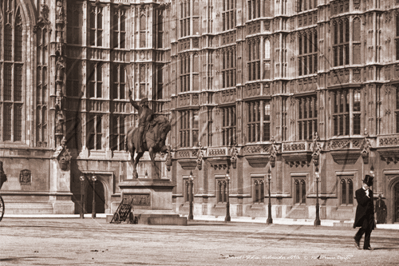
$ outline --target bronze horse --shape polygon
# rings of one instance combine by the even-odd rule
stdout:
[[[167,152],[168,150],[167,146],[165,146],[165,141],[168,133],[171,129],[171,124],[165,116],[161,115],[156,115],[150,125],[149,128],[144,131],[145,142],[141,141],[138,132],[138,128],[131,127],[128,131],[127,136],[127,148],[130,153],[133,167],[133,178],[137,178],[138,176],[136,167],[140,159],[143,155],[145,151],[149,151],[149,153],[155,174],[154,178],[159,178],[159,170],[155,163],[155,159],[156,153],[162,152],[163,153]],[[144,152],[138,152],[136,158],[134,156],[137,149],[141,144],[141,150]]]

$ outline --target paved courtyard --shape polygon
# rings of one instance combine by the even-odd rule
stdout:
[[[103,219],[27,219],[5,218],[0,223],[0,265],[196,265],[399,265],[399,230],[378,229],[372,232],[371,244],[375,251],[355,250],[353,238],[356,230],[346,227],[317,227],[302,225],[272,225],[248,223],[234,223],[195,221],[186,226],[159,226],[118,224],[109,224]]]

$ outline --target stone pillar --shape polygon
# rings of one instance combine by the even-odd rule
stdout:
[[[73,214],[75,206],[72,200],[72,195],[70,186],[71,182],[71,173],[70,166],[71,156],[68,150],[65,145],[65,139],[63,139],[62,144],[56,151],[51,159],[50,172],[50,201],[53,206],[53,213],[58,214]]]

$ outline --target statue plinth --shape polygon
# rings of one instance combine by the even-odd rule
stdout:
[[[172,191],[175,185],[168,179],[155,179],[139,178],[119,183],[119,186],[122,192],[121,201],[125,199],[125,202],[131,202],[134,216],[138,217],[138,223],[141,224],[178,225],[187,225],[187,217],[181,217],[173,211],[172,200]]]

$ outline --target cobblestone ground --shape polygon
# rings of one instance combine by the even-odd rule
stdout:
[[[104,219],[17,219],[5,218],[0,224],[0,265],[196,265],[369,265],[399,265],[399,230],[390,230],[376,229],[371,236],[373,251],[357,250],[354,246],[355,229],[340,227],[321,227],[290,225],[269,225],[245,223],[193,222],[186,226],[158,226],[118,224],[107,224]]]

